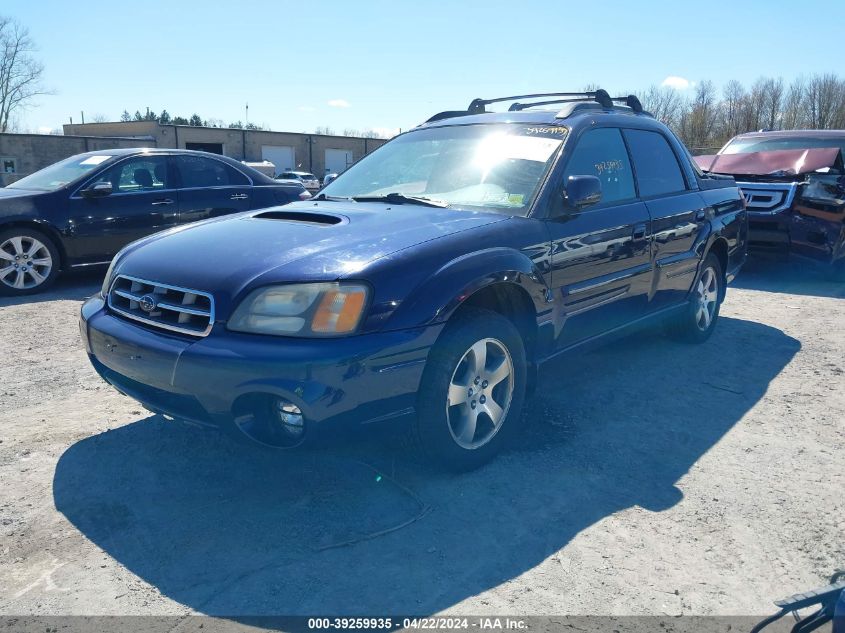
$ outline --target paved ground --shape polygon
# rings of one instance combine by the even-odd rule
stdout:
[[[772,599],[820,584],[835,567],[845,565],[843,449],[845,445],[845,289],[783,265],[749,267],[729,294],[717,332],[708,344],[691,349],[651,333],[549,368],[526,413],[534,425],[518,447],[479,472],[456,477],[431,472],[394,441],[366,442],[318,453],[276,454],[237,445],[221,435],[152,416],[102,383],[90,368],[78,342],[76,315],[81,299],[97,290],[96,277],[66,280],[50,293],[25,302],[0,300],[0,586],[0,614],[237,614],[433,612],[520,614],[764,614]],[[407,527],[345,548],[322,548],[407,522]],[[420,504],[431,509],[419,519]]]

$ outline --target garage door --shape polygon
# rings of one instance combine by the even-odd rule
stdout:
[[[327,170],[327,173],[341,173],[347,169],[352,163],[352,152],[348,150],[332,149],[325,149],[325,166]]]
[[[262,147],[262,159],[273,163],[275,170],[275,176],[284,171],[289,171],[296,168],[294,148],[290,146],[272,146],[266,145]]]

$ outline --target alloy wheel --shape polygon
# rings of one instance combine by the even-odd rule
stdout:
[[[697,306],[695,316],[695,322],[700,331],[706,331],[710,326],[715,316],[718,301],[719,289],[717,276],[715,270],[711,267],[707,267],[702,275],[696,287],[697,301]]]
[[[510,352],[501,341],[491,338],[485,338],[475,343],[465,352],[453,373],[449,386],[446,406],[449,430],[455,442],[464,449],[476,449],[488,443],[498,432],[507,415],[514,394],[514,367]]]
[[[33,237],[25,235],[9,237],[0,246],[0,280],[4,285],[17,290],[27,290],[39,286],[47,280],[53,268],[53,261],[49,250],[45,244]]]

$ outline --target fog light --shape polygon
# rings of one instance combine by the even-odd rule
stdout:
[[[295,405],[284,399],[276,399],[274,409],[277,418],[281,425],[283,430],[292,437],[300,437],[304,431],[304,419],[301,410]]]

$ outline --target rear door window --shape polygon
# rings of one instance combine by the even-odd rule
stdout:
[[[624,133],[631,152],[640,196],[646,198],[682,192],[688,189],[676,156],[664,135],[657,132],[642,130],[626,129]]]
[[[248,179],[241,173],[220,161],[199,156],[177,156],[177,162],[182,188],[195,188],[229,186],[242,186],[250,184]]]
[[[601,203],[613,203],[631,200],[636,197],[632,171],[627,150],[619,129],[615,128],[601,128],[587,131],[579,138],[565,169],[564,176],[564,185],[570,176],[589,175],[599,177],[602,189]]]

